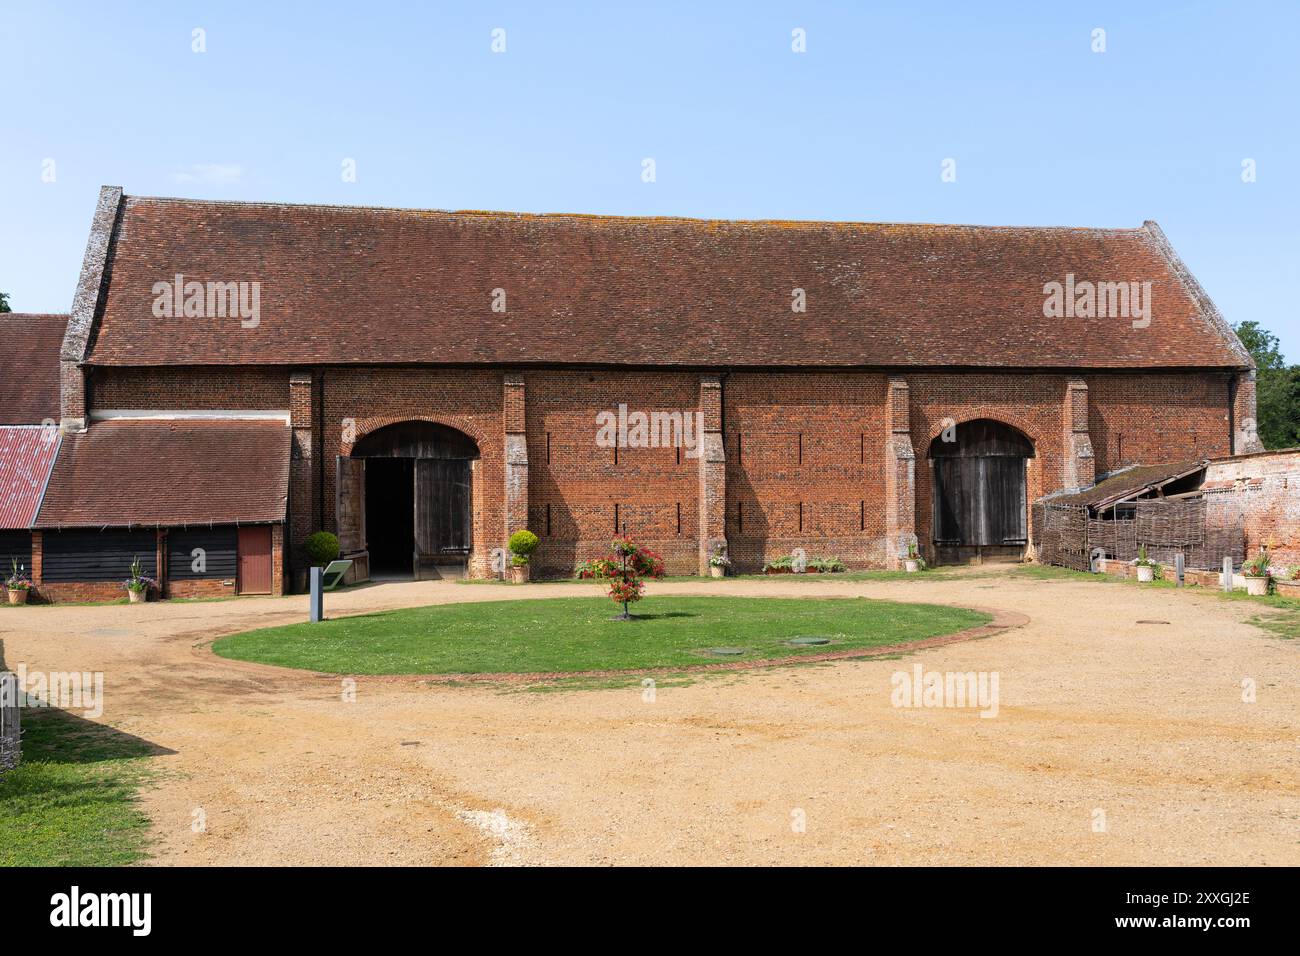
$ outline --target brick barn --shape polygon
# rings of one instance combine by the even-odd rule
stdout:
[[[114,568],[153,539],[154,568],[174,594],[238,588],[245,551],[274,593],[302,574],[301,542],[315,529],[335,531],[363,574],[486,576],[510,532],[527,526],[541,536],[534,575],[565,575],[623,530],[664,554],[671,573],[699,573],[719,545],[743,571],[799,548],[859,567],[895,567],[911,543],[933,561],[1021,555],[1031,537],[1029,502],[1128,465],[1255,452],[1253,362],[1153,221],[1132,229],[1026,228],[802,222],[748,222],[408,210],[143,198],[103,188],[58,362],[62,443],[35,526],[37,552],[63,547],[92,563],[97,540]],[[1103,314],[1085,302],[1090,283],[1149,284],[1147,318]],[[205,540],[219,556],[220,573],[190,578],[188,555]],[[1071,317],[1047,313],[1045,289],[1054,281],[1069,289]],[[628,425],[614,442],[600,440],[602,415]]]

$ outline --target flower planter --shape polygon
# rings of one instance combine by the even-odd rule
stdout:
[[[782,567],[778,568],[768,568],[764,569],[764,574],[772,575],[779,574],[789,574],[794,573],[792,568],[786,567]]]
[[[146,597],[146,592],[133,590],[128,590],[129,603],[133,604],[145,602]]]
[[[919,572],[919,561],[914,559],[906,559],[904,562],[905,573],[915,573]]]
[[[1140,582],[1149,583],[1154,581],[1154,568],[1148,565],[1140,565],[1136,567],[1137,579]]]
[[[8,589],[8,601],[10,605],[18,605],[25,604],[28,599],[28,589],[23,588],[17,589]]]
[[[1268,592],[1269,577],[1246,576],[1245,581],[1247,594],[1253,596],[1265,596]]]
[[[725,568],[721,566],[711,565],[710,568],[710,576],[713,578],[723,578],[725,575]]]
[[[1291,599],[1300,599],[1300,579],[1290,580],[1284,580],[1278,579],[1274,581],[1274,587],[1277,595]]]
[[[525,564],[523,565],[513,565],[511,568],[511,578],[512,582],[518,584],[527,583],[529,579],[529,566]]]

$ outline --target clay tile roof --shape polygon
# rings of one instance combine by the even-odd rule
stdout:
[[[58,420],[60,412],[59,387],[59,355],[68,318],[67,314],[0,313],[0,424],[39,424],[48,419]]]
[[[407,210],[125,197],[114,234],[102,321],[88,361],[104,365],[337,363],[572,364],[702,367],[1248,367],[1250,360],[1152,222],[1136,229],[1033,228],[817,222],[733,221]],[[1079,281],[1152,282],[1154,314],[1149,328],[1134,329],[1130,318],[1045,318],[1043,285],[1065,281],[1069,272]],[[259,282],[259,324],[246,329],[239,318],[155,317],[155,283],[171,283],[178,274],[190,282]],[[807,312],[792,312],[792,289],[805,291]],[[505,290],[505,312],[492,310],[496,289]]]
[[[66,434],[36,522],[36,528],[162,526],[281,522],[285,517],[289,475],[290,429],[282,422],[173,420],[169,421],[110,421],[93,423],[86,432]]]
[[[0,529],[25,529],[31,527],[58,452],[60,440],[58,428],[34,426],[0,426]]]

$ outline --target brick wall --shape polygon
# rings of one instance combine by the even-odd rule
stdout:
[[[809,557],[838,556],[852,565],[881,565],[886,559],[884,448],[888,432],[885,416],[886,375],[869,373],[769,374],[735,373],[724,382],[724,442],[727,459],[727,539],[738,571],[757,571],[765,561],[803,547]]]
[[[528,373],[525,377],[529,483],[529,525],[542,539],[533,559],[537,575],[569,574],[576,563],[607,553],[617,526],[663,555],[670,573],[691,574],[698,571],[699,461],[675,447],[610,448],[597,446],[597,414],[603,411],[616,412],[620,402],[642,412],[692,413],[699,407],[700,377],[694,373],[564,371]]]
[[[1211,462],[1207,468],[1204,487],[1207,504],[1207,522],[1212,523],[1242,516],[1244,525],[1247,555],[1252,558],[1262,548],[1267,547],[1274,563],[1290,567],[1300,566],[1300,451],[1293,450],[1251,455]]]
[[[1229,375],[1189,374],[1089,376],[1090,396],[1089,428],[1096,460],[1097,476],[1130,464],[1146,464],[1231,455],[1228,405]]]
[[[183,367],[160,368],[104,368],[95,370],[91,380],[92,405],[95,409],[283,410],[289,407],[289,378],[283,369]]]
[[[754,570],[765,561],[801,546],[812,556],[837,555],[855,567],[889,565],[913,532],[926,552],[931,532],[930,443],[949,419],[993,418],[1019,428],[1037,449],[1028,469],[1028,500],[1126,464],[1228,454],[1229,378],[1223,373],[1104,374],[913,372],[878,372],[732,373],[720,376],[720,409],[712,408],[718,391],[697,372],[384,368],[203,372],[198,383],[187,380],[190,370],[114,370],[95,394],[98,406],[155,407],[289,407],[294,432],[287,564],[307,534],[320,528],[335,531],[335,458],[350,451],[343,428],[348,419],[354,439],[399,420],[422,419],[458,428],[476,440],[481,457],[474,470],[472,574],[488,574],[491,549],[504,546],[509,530],[508,507],[525,508],[529,526],[543,539],[533,563],[536,576],[569,573],[574,563],[603,553],[618,526],[663,553],[673,574],[699,571],[701,553],[717,532],[700,524],[719,510],[731,554],[740,570]],[[620,402],[645,413],[707,411],[722,431],[714,462],[692,458],[676,447],[603,449],[596,443],[597,413],[616,410]],[[521,486],[508,506],[507,467]]]

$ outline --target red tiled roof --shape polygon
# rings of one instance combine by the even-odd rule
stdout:
[[[93,423],[83,434],[66,434],[36,522],[36,528],[162,526],[281,522],[285,517],[289,475],[290,429],[281,422],[175,420],[171,421],[110,421]]]
[[[971,366],[1002,367],[1245,367],[1249,360],[1165,244],[1155,224],[1135,229],[1024,228],[763,221],[759,222],[403,210],[125,197],[109,264],[111,278],[90,363],[106,365],[326,363],[577,364],[721,367]],[[1069,274],[1079,281],[1151,281],[1155,306],[1151,326],[1135,330],[1130,319],[1045,319],[1043,286]],[[237,318],[155,318],[153,285],[181,274],[190,282],[260,282],[260,325],[245,329]],[[794,288],[806,290],[807,312],[791,311]],[[504,289],[506,312],[492,311],[495,289]]]
[[[31,527],[36,515],[59,448],[60,437],[57,427],[21,426],[0,426],[0,529],[25,529]]]
[[[59,385],[59,355],[68,318],[67,314],[0,313],[0,424],[39,424],[48,419],[58,420],[60,412]]]

